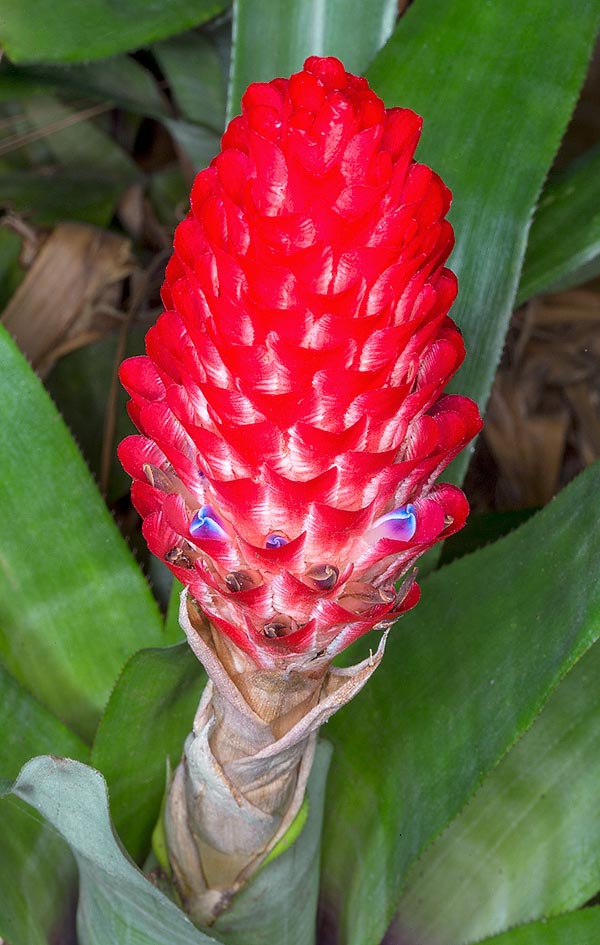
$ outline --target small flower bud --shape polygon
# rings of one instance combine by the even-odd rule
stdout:
[[[315,565],[306,572],[307,579],[318,589],[325,591],[331,590],[335,585],[339,576],[339,572],[338,568],[330,564],[323,564],[319,565]]]
[[[264,624],[263,629],[264,635],[269,638],[280,638],[288,635],[298,629],[298,623],[288,616],[280,614],[276,614],[268,623]]]
[[[194,565],[194,559],[189,553],[179,546],[174,546],[165,554],[164,559],[168,564],[185,569],[192,569]]]
[[[265,543],[265,547],[269,549],[273,549],[282,547],[287,544],[289,540],[283,535],[278,533],[272,533],[267,536]]]
[[[262,576],[258,570],[238,570],[227,574],[225,578],[225,582],[230,591],[234,593],[251,589],[259,585],[262,580]]]
[[[194,538],[203,539],[227,540],[228,536],[219,517],[215,511],[211,506],[205,505],[200,508],[195,514],[189,526],[190,533]]]

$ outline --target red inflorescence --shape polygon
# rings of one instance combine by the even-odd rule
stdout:
[[[211,622],[263,667],[277,667],[324,654],[331,657],[371,628],[386,623],[414,605],[420,593],[411,576],[397,586],[423,552],[464,525],[469,505],[459,488],[435,482],[439,473],[481,428],[477,406],[465,397],[440,394],[465,357],[461,334],[447,314],[457,292],[456,277],[444,265],[453,245],[453,231],[446,218],[451,194],[433,170],[413,160],[422,120],[409,109],[385,107],[364,79],[347,73],[338,59],[310,57],[297,75],[249,87],[243,99],[243,114],[228,125],[219,155],[195,178],[188,217],[178,226],[162,294],[165,310],[146,337],[147,355],[124,362],[120,378],[131,396],[130,413],[142,435],[129,437],[120,445],[120,460],[133,479],[132,496],[149,546],[187,587]]]

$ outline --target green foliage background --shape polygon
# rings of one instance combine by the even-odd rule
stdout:
[[[180,638],[172,606],[165,619],[55,405],[7,333],[0,333],[1,448],[0,513],[0,771],[6,794],[0,805],[0,934],[14,945],[137,943],[141,945],[218,941],[231,945],[371,945],[426,941],[428,945],[589,945],[600,940],[600,908],[586,905],[600,890],[598,774],[600,663],[599,536],[596,515],[600,468],[592,466],[545,509],[507,537],[435,571],[423,583],[422,604],[393,630],[384,663],[366,690],[326,728],[334,749],[325,797],[326,748],[311,782],[308,822],[295,844],[263,870],[208,936],[141,874],[163,794],[167,761],[176,765],[203,683],[202,673]],[[586,74],[600,15],[598,0],[503,0],[416,0],[399,20],[395,0],[260,0],[151,3],[5,0],[0,17],[0,39],[7,53],[0,67],[0,111],[6,128],[18,119],[19,135],[0,137],[0,199],[37,227],[73,220],[115,230],[124,188],[140,186],[160,223],[171,230],[193,174],[215,154],[226,114],[236,114],[246,84],[296,70],[308,54],[336,54],[354,71],[364,72],[387,104],[412,106],[425,117],[419,157],[439,171],[454,191],[455,254],[461,289],[453,314],[465,334],[469,356],[454,385],[485,407],[515,303],[557,286],[574,285],[600,271],[599,157],[594,149],[555,176],[547,176]],[[109,388],[118,340],[113,335],[61,360],[47,382],[54,398],[91,456],[103,421],[97,402]],[[175,160],[146,170],[127,147],[149,124],[168,137]],[[12,230],[0,228],[1,294],[5,305],[18,287],[20,241]],[[113,504],[125,490],[124,480],[113,466],[107,486]],[[320,886],[321,920],[317,939],[314,908]],[[467,454],[453,468],[456,482],[464,476]],[[73,932],[73,909],[79,882],[78,929]],[[107,117],[119,114],[119,135]],[[121,402],[116,424],[126,430]]]

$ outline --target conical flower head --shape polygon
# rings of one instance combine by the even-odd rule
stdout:
[[[444,265],[453,245],[453,231],[446,218],[451,195],[437,175],[412,159],[422,122],[410,109],[386,109],[364,79],[348,74],[337,59],[313,57],[292,77],[250,86],[243,99],[243,114],[228,125],[219,155],[195,180],[188,217],[178,226],[163,290],[164,312],[146,337],[147,356],[127,360],[120,376],[131,397],[130,413],[141,433],[122,442],[119,457],[134,480],[132,494],[149,547],[189,589],[209,621],[263,668],[295,664],[318,657],[329,659],[363,633],[393,619],[417,602],[419,591],[409,572],[419,555],[463,526],[469,507],[460,489],[435,482],[440,472],[481,427],[477,408],[469,399],[440,393],[465,356],[461,335],[447,313],[456,295],[456,278]]]

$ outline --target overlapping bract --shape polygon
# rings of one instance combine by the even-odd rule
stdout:
[[[412,159],[422,120],[408,109],[386,109],[364,79],[346,73],[338,59],[313,57],[294,76],[248,87],[241,114],[224,133],[221,153],[195,180],[188,217],[178,226],[163,290],[164,313],[147,335],[147,355],[124,362],[120,378],[131,396],[130,413],[142,434],[123,441],[119,457],[134,480],[132,494],[149,546],[189,588],[208,618],[261,666],[268,667],[333,656],[360,635],[415,605],[419,592],[410,575],[398,591],[397,583],[424,551],[463,526],[469,507],[461,490],[435,482],[442,469],[481,428],[477,407],[466,398],[440,394],[465,357],[461,334],[447,314],[456,294],[456,277],[444,266],[454,241],[446,216],[451,195],[437,175]]]

